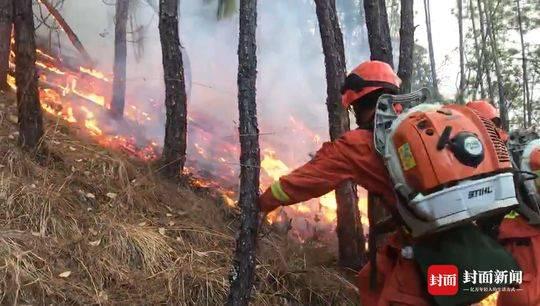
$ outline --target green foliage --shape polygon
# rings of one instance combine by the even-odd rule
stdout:
[[[498,95],[493,60],[497,57],[501,65],[505,95],[510,114],[511,123],[516,127],[523,124],[524,108],[525,101],[523,91],[522,48],[519,37],[519,26],[516,0],[482,0],[486,5],[484,9],[491,13],[492,26],[498,45],[498,50],[494,53],[488,44],[486,53],[477,52],[477,48],[481,49],[480,20],[478,13],[477,0],[472,0],[474,12],[471,9],[469,1],[464,1],[466,13],[464,22],[471,24],[471,14],[474,14],[475,24],[477,32],[473,34],[471,25],[467,27],[468,31],[465,36],[466,64],[467,86],[469,90],[466,93],[468,99],[487,98],[489,85],[493,88],[493,96],[497,99]],[[533,41],[525,36],[526,41],[525,45],[528,70],[527,77],[529,84],[529,96],[533,109],[533,123],[539,123],[540,115],[538,107],[540,96],[540,71],[537,63],[540,57],[540,47],[537,41]],[[523,32],[540,31],[540,2],[536,0],[519,0],[520,2]],[[478,62],[482,59],[484,66],[481,72],[482,76],[481,84],[484,88],[484,97],[480,97],[480,85],[475,86],[478,74]],[[486,71],[491,72],[491,84],[487,83]],[[478,46],[475,45],[475,36],[477,40]]]
[[[427,60],[427,50],[423,47],[417,44],[414,47],[413,59],[415,59],[413,62],[412,87],[412,90],[416,90],[424,87],[428,87],[432,84],[431,77],[430,68],[429,64]],[[425,59],[423,60],[417,60],[419,59]]]

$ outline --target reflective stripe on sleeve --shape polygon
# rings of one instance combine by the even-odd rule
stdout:
[[[283,190],[281,186],[279,181],[275,181],[271,186],[272,195],[278,200],[281,202],[286,202],[290,200],[290,198]]]

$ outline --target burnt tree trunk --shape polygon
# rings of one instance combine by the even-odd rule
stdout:
[[[497,79],[497,84],[499,100],[499,111],[503,129],[507,131],[509,130],[509,121],[507,108],[505,95],[504,82],[500,65],[499,58],[499,53],[497,43],[496,36],[494,32],[492,20],[492,10],[488,3],[484,0],[486,5],[484,11],[486,19],[486,27],[487,33],[490,39],[490,43],[492,51],[495,67],[495,71]]]
[[[348,113],[341,105],[341,95],[340,90],[346,76],[346,70],[343,39],[336,11],[335,0],[315,0],[317,15],[325,60],[327,87],[327,105],[329,120],[329,131],[331,140],[336,140],[350,128]],[[339,259],[340,265],[353,269],[358,269],[363,265],[365,258],[365,240],[360,219],[356,186],[352,181],[346,181],[336,190],[337,212],[337,231],[339,247]]]
[[[166,177],[171,178],[180,177],[185,163],[186,156],[187,112],[187,102],[183,63],[179,35],[178,0],[160,0],[159,5],[159,29],[162,48],[162,58],[164,71],[166,116],[165,137],[162,158],[162,166],[161,171]]]
[[[469,10],[471,19],[473,35],[474,39],[475,55],[477,61],[476,72],[476,78],[475,83],[473,87],[473,98],[476,99],[477,95],[478,87],[480,87],[480,94],[481,98],[485,98],[485,93],[483,83],[483,58],[485,55],[479,44],[478,39],[478,32],[476,26],[475,15],[475,11],[474,7],[473,0],[469,0]]]
[[[113,72],[114,76],[113,83],[113,91],[110,109],[112,116],[116,118],[121,118],[123,115],[125,104],[126,80],[127,41],[127,33],[126,31],[129,7],[130,0],[117,0],[116,4],[115,27],[115,40],[114,63]]]
[[[465,67],[464,48],[463,25],[463,9],[462,0],[457,0],[458,12],[458,16],[459,38],[459,44],[460,66],[460,79],[457,99],[459,104],[464,104],[464,99],[465,83],[466,79],[465,74]]]
[[[400,51],[399,62],[398,75],[402,81],[401,88],[400,87],[401,93],[409,93],[411,90],[411,86],[413,66],[414,36],[415,27],[414,26],[414,0],[401,0],[401,11],[400,42]]]
[[[232,272],[230,280],[231,284],[228,299],[228,305],[248,305],[254,278],[256,259],[256,243],[258,227],[258,219],[259,207],[257,203],[259,194],[260,157],[259,133],[257,121],[256,100],[256,79],[257,75],[256,40],[257,14],[257,0],[240,0],[240,19],[238,57],[238,87],[239,133],[241,150],[240,155],[241,170],[240,175],[240,188],[239,205],[241,209],[240,230],[236,243],[236,249]]]
[[[7,81],[7,76],[9,72],[9,59],[11,43],[11,37],[13,22],[13,0],[0,0],[0,90],[7,90],[9,87]]]
[[[16,71],[15,71],[17,91],[18,119],[19,127],[19,143],[25,150],[34,151],[38,150],[43,133],[43,125],[42,112],[40,104],[38,86],[38,77],[35,65],[36,57],[36,50],[34,24],[32,5],[32,0],[13,0],[15,11],[14,19],[15,37]]]
[[[527,64],[526,49],[524,40],[524,36],[522,16],[520,0],[516,0],[518,20],[521,48],[522,56],[523,94],[524,100],[523,113],[524,111],[523,117],[524,127],[531,125],[532,108],[531,104],[529,100],[529,88],[527,70]]]
[[[481,0],[477,0],[477,3],[479,15],[479,20],[481,34],[483,59],[483,65],[482,69],[484,69],[486,77],[486,81],[488,89],[488,95],[492,103],[494,103],[494,90],[492,85],[491,74],[491,63],[489,60],[489,56],[493,56],[488,53],[487,38],[487,33],[485,29],[485,21],[482,6]]]
[[[368,33],[368,38],[371,56],[371,60],[379,60],[387,63],[393,67],[393,59],[392,48],[385,2],[384,0],[364,0],[364,7],[366,22]]]
[[[436,68],[434,52],[432,36],[431,24],[430,7],[430,0],[424,0],[424,6],[426,22],[426,27],[428,42],[428,47],[430,62],[431,77],[432,81],[432,85],[434,92],[435,97],[440,97],[438,86],[438,82]]]

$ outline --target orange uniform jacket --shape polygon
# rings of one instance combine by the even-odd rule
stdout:
[[[325,143],[312,160],[288,175],[281,177],[279,181],[275,183],[261,196],[260,203],[261,210],[265,212],[271,211],[282,205],[290,205],[323,195],[333,190],[342,182],[349,179],[373,193],[383,197],[385,203],[395,203],[395,193],[383,161],[374,148],[372,132],[365,130],[355,130],[346,133],[339,139],[333,142]],[[428,299],[417,269],[416,263],[412,260],[404,258],[398,255],[402,246],[396,233],[390,240],[377,254],[378,280],[377,290],[371,291],[369,287],[370,264],[366,265],[360,272],[358,276],[358,285],[361,304],[365,306],[389,305],[395,303],[401,303],[401,305],[430,306]]]
[[[373,143],[373,135],[371,131],[359,129],[345,133],[341,138],[333,142],[326,142],[311,161],[287,175],[282,177],[269,188],[261,197],[261,211],[269,212],[283,205],[290,205],[321,196],[333,190],[341,183],[349,179],[368,190],[383,197],[386,203],[395,203],[394,191],[382,159],[376,152]]]
[[[504,219],[499,228],[499,239],[504,247],[510,252],[519,265],[523,272],[521,289],[520,291],[500,292],[498,299],[498,305],[502,306],[507,305],[517,306],[536,305],[540,305],[540,226],[529,225],[526,219],[516,214],[508,214]],[[533,152],[530,157],[530,162],[531,170],[536,173],[540,168],[540,153]]]

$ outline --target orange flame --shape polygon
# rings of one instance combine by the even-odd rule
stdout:
[[[290,206],[285,208],[287,214],[293,216],[297,214],[312,217],[315,223],[321,222],[322,221],[328,224],[335,224],[337,220],[337,204],[335,192],[333,191],[317,199],[319,200],[319,210],[314,210],[312,205],[298,205]],[[287,174],[292,170],[282,160],[278,159],[275,151],[268,149],[264,150],[264,157],[261,163],[261,167],[264,171],[273,181],[277,181],[282,176]],[[282,215],[277,213],[272,213],[267,216],[268,222],[272,224],[276,222],[285,221]],[[361,197],[359,200],[358,207],[362,214],[367,215],[367,198]],[[265,187],[270,184],[261,184]],[[321,220],[319,214],[323,215]]]
[[[97,128],[97,123],[92,112],[85,107],[83,106],[79,107],[82,111],[86,113],[85,127],[89,129],[91,131],[96,135],[100,135],[102,134],[102,130],[98,127]]]
[[[7,75],[7,82],[10,87],[14,90],[16,90],[17,89],[16,82],[15,78],[13,76],[9,75]]]
[[[64,65],[62,61],[46,53],[42,50],[37,50],[37,65],[40,76],[40,98],[44,111],[83,128],[99,143],[104,146],[121,149],[131,155],[144,160],[157,159],[158,142],[153,141],[143,147],[138,146],[134,136],[110,135],[108,131],[115,128],[104,126],[108,121],[101,121],[100,108],[105,111],[110,108],[107,102],[112,91],[110,74],[82,66],[74,69]],[[233,163],[228,162],[238,153],[238,149],[232,142],[217,140],[219,145],[211,145],[216,140],[211,132],[201,129],[200,142],[194,143],[195,159],[216,162],[219,168],[214,170],[210,179],[202,172],[204,179],[195,179],[194,184],[202,188],[212,187],[221,192],[226,205],[234,207],[236,194],[234,186],[225,187],[238,172]],[[294,235],[301,241],[308,237],[302,233],[300,227],[305,225],[307,230],[318,231],[321,225],[330,231],[334,230],[336,219],[336,202],[335,193],[331,192],[317,200],[309,201],[303,204],[284,208],[278,213],[269,214],[268,220],[272,222],[286,222],[295,217],[298,222],[292,224]],[[291,171],[299,162],[293,158],[282,160],[275,149],[264,150],[264,157],[261,163],[263,174],[260,186],[266,187]],[[290,117],[291,131],[302,136],[302,143],[318,146],[322,138],[310,129],[300,120]],[[124,117],[133,123],[143,126],[154,119],[157,114],[153,112],[139,108],[131,103],[125,109]],[[191,113],[188,119],[190,123],[205,122],[197,114]],[[15,79],[10,75],[7,80],[12,88],[16,89]],[[10,68],[16,68],[14,62],[15,54],[11,53]],[[190,172],[195,173],[194,169],[187,168]],[[363,209],[361,200],[358,205]],[[213,149],[219,146],[219,150]]]
[[[39,67],[41,67],[50,71],[57,74],[61,75],[65,75],[65,72],[64,72],[59,69],[55,67],[49,66],[44,63],[40,61],[36,61],[36,65]]]
[[[261,162],[261,167],[266,173],[269,176],[275,181],[276,181],[282,176],[290,172],[289,168],[284,162],[280,160],[275,157],[275,152],[271,150],[266,150],[266,153],[264,154],[264,158]]]
[[[479,306],[493,306],[497,305],[498,292],[496,292],[485,298],[485,299],[478,303]]]
[[[36,53],[40,56],[46,58],[46,59],[51,61],[55,61],[55,58],[45,53],[41,50],[40,49],[36,49]],[[14,43],[13,37],[12,39],[12,43]]]
[[[104,81],[106,82],[110,82],[110,79],[107,78],[103,72],[96,70],[88,68],[83,67],[79,67],[80,71],[93,77]]]

